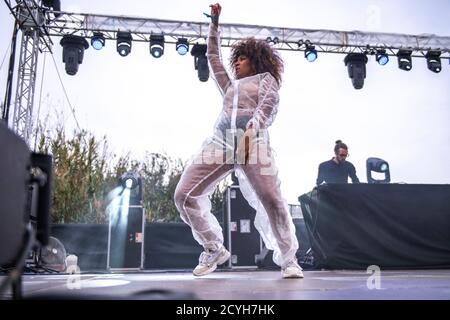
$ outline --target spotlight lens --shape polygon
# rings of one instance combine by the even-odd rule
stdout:
[[[313,51],[310,51],[306,53],[306,59],[310,62],[314,62],[317,58],[317,53]]]
[[[101,50],[102,49],[104,45],[100,39],[93,39],[92,42],[92,47],[97,50]]]
[[[131,179],[127,179],[125,183],[125,184],[128,189],[132,189],[131,188],[133,185],[133,179],[129,178]]]
[[[159,58],[161,55],[161,54],[160,50],[156,49],[152,51],[152,53],[155,58]]]
[[[385,163],[383,163],[380,167],[381,171],[383,171],[383,172],[387,170],[388,169],[388,165]]]
[[[408,71],[412,69],[412,65],[410,61],[409,60],[405,58],[406,59],[400,59],[399,62],[399,67],[400,69]]]
[[[121,43],[119,43],[117,47],[118,49],[119,54],[124,57],[128,55],[130,53],[131,49],[131,45],[125,42]]]
[[[158,45],[153,45],[150,50],[153,57],[158,58],[160,58],[163,54],[163,47]]]
[[[124,57],[125,56],[129,55],[128,54],[128,51],[127,50],[123,48],[124,49],[120,49],[119,54]]]
[[[177,46],[177,52],[181,55],[185,55],[188,51],[188,47],[184,44],[181,44]]]
[[[383,66],[387,64],[389,61],[389,59],[387,55],[382,55],[377,58],[379,59],[377,59],[379,64]]]

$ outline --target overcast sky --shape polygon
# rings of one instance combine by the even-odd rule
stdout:
[[[344,55],[322,53],[313,64],[303,59],[303,52],[282,51],[285,70],[280,96],[279,112],[270,130],[272,146],[276,152],[276,158],[283,195],[291,205],[297,203],[298,196],[314,188],[319,163],[331,159],[335,140],[340,139],[348,144],[350,156],[348,160],[354,164],[361,181],[366,182],[365,160],[369,157],[379,157],[388,161],[391,168],[391,178],[394,183],[429,183],[448,184],[450,180],[450,66],[447,60],[443,60],[443,70],[438,75],[427,70],[425,59],[413,59],[413,68],[409,73],[398,69],[396,60],[392,58],[386,66],[380,66],[370,56],[363,90],[354,90],[343,62]],[[139,158],[146,152],[165,152],[169,155],[186,160],[199,149],[203,140],[212,133],[212,127],[221,109],[221,96],[212,79],[205,83],[198,81],[191,54],[179,57],[173,45],[167,45],[163,58],[155,59],[149,53],[148,44],[133,43],[131,54],[124,58],[117,54],[114,41],[107,41],[105,49],[98,51],[88,48],[76,77],[65,74],[58,38],[54,38],[54,57],[81,127],[100,136],[107,135],[111,149],[120,154],[130,151],[132,157]],[[369,1],[365,0],[319,1],[236,1],[226,0],[220,2],[223,8],[221,21],[225,23],[253,24],[269,26],[350,31],[354,30],[393,33],[450,35],[450,0],[419,1],[403,0]],[[61,0],[63,11],[135,16],[162,19],[207,22],[202,12],[209,12],[210,1],[105,1],[77,1]],[[36,115],[40,98],[41,80],[43,74],[41,118],[47,114],[62,115],[68,129],[75,126],[51,57],[47,55],[43,69],[44,55],[40,55],[34,110]],[[9,45],[13,21],[3,1],[0,5],[0,60],[4,57]],[[0,87],[3,101],[7,70],[8,56],[0,71]],[[223,48],[224,59],[228,58],[230,50]]]

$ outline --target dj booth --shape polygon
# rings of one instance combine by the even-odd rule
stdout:
[[[371,264],[387,269],[424,268],[450,268],[450,185],[396,184],[324,184],[299,197],[304,219],[307,227],[316,267],[334,269],[365,269]]]

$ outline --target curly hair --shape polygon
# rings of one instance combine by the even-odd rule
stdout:
[[[230,66],[234,74],[234,64],[238,59],[242,55],[246,56],[250,61],[253,73],[256,74],[268,72],[277,80],[278,84],[281,84],[281,75],[284,69],[284,65],[283,61],[276,50],[268,43],[264,40],[258,40],[253,37],[248,37],[234,44],[231,49]]]

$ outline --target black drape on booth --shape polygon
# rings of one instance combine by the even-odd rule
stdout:
[[[404,268],[450,268],[450,185],[367,184],[329,184],[318,186],[312,191],[299,197],[313,252],[316,267],[336,269],[364,269],[371,265],[377,265],[381,268],[399,269]]]

